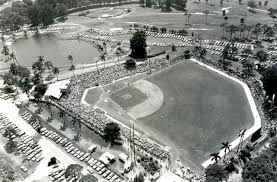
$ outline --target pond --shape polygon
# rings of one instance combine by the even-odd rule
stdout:
[[[73,56],[74,64],[77,65],[95,63],[95,62],[99,55],[97,49],[93,47],[90,43],[78,40],[72,40],[58,39],[56,34],[44,34],[39,37],[30,37],[27,39],[20,39],[13,43],[12,48],[14,52],[19,64],[30,67],[34,62],[38,60],[38,56],[44,56],[45,61],[53,61],[54,66],[63,67],[69,67],[70,63],[67,58],[69,54]]]

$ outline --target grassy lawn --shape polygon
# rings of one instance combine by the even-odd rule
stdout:
[[[232,1],[226,2],[225,0],[221,8],[218,0],[209,0],[209,3],[206,4],[204,1],[199,3],[197,0],[187,2],[187,8],[192,14],[190,21],[190,25],[186,25],[186,18],[183,12],[179,12],[175,10],[169,13],[162,13],[160,9],[148,8],[142,8],[137,5],[125,5],[121,7],[128,7],[132,8],[132,12],[128,15],[117,18],[97,19],[98,15],[105,14],[106,10],[108,12],[114,11],[106,8],[101,11],[95,10],[91,10],[90,17],[82,17],[74,15],[69,16],[68,21],[71,21],[85,25],[92,28],[98,28],[104,30],[109,30],[110,28],[119,27],[126,29],[128,29],[132,24],[136,23],[144,25],[154,25],[160,27],[165,27],[169,30],[170,29],[185,29],[191,33],[192,32],[191,28],[204,28],[209,30],[200,30],[199,33],[202,38],[209,39],[220,39],[222,35],[222,29],[219,25],[224,22],[222,14],[222,8],[232,7],[227,15],[229,17],[228,24],[240,24],[240,19],[245,17],[245,24],[254,24],[258,23],[269,24],[267,25],[273,24],[272,19],[267,14],[267,12],[259,11],[258,10],[254,13],[249,12],[247,8],[247,1],[243,1],[243,5],[239,5],[237,1]],[[206,24],[206,19],[205,15],[198,14],[203,12],[205,10],[209,10],[210,14],[208,16],[208,24]],[[268,8],[272,7],[276,7],[277,3],[276,1],[269,1]],[[266,8],[262,6],[257,8],[265,10]]]
[[[189,164],[194,168],[201,168],[201,163],[209,158],[210,153],[214,152],[219,150],[223,141],[231,141],[236,138],[239,131],[244,128],[250,128],[253,123],[253,117],[247,99],[241,86],[236,83],[191,62],[183,62],[145,79],[157,85],[163,91],[164,97],[164,103],[160,110],[153,114],[144,118],[140,118],[138,122],[141,123],[153,131],[153,136],[161,140],[172,147],[175,153],[185,162]],[[123,94],[130,89],[122,89]]]

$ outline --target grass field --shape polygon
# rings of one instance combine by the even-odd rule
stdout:
[[[158,86],[162,91],[164,95],[164,102],[162,107],[152,115],[139,119],[139,122],[153,131],[155,136],[159,138],[162,142],[170,145],[181,160],[194,167],[200,169],[201,163],[208,159],[210,154],[219,150],[223,141],[231,141],[237,137],[239,131],[244,128],[250,128],[253,123],[253,117],[247,99],[241,86],[234,82],[191,62],[184,62],[146,78],[146,80],[151,82]],[[119,95],[125,94],[129,87],[116,93]]]
[[[101,11],[91,10],[94,16],[88,17],[80,17],[75,14],[74,15],[70,15],[68,21],[79,23],[94,28],[99,28],[103,30],[108,30],[111,28],[120,27],[126,29],[128,29],[133,23],[137,23],[145,25],[154,25],[160,27],[167,27],[167,29],[185,29],[190,32],[192,32],[191,28],[204,28],[209,30],[200,30],[199,33],[202,38],[211,39],[220,39],[222,35],[222,29],[219,25],[224,22],[222,14],[222,8],[232,7],[227,15],[229,18],[228,23],[233,24],[240,25],[240,18],[245,18],[245,24],[254,24],[258,23],[269,24],[267,25],[273,24],[272,18],[269,17],[267,12],[257,10],[256,13],[250,13],[247,8],[247,1],[243,1],[243,5],[239,5],[237,0],[229,0],[228,2],[224,1],[223,6],[221,8],[218,0],[210,0],[207,4],[203,1],[199,3],[198,0],[194,0],[187,2],[187,8],[192,14],[190,21],[191,25],[185,25],[186,19],[183,12],[179,12],[174,10],[170,13],[162,13],[160,9],[148,8],[142,8],[137,5],[127,5],[122,7],[131,7],[133,12],[127,15],[117,18],[97,19],[96,16],[100,16],[102,14],[107,11],[107,8],[103,8],[103,13]],[[208,24],[206,24],[205,15],[198,14],[203,12],[204,10],[208,10],[211,12],[208,16]],[[267,8],[274,7],[277,7],[277,1],[271,0]],[[264,10],[267,9],[262,6],[257,8]]]

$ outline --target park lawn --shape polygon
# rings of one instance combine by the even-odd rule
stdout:
[[[157,136],[161,136],[164,142],[172,144],[180,155],[181,160],[195,167],[201,168],[201,163],[209,158],[210,153],[219,151],[223,141],[231,141],[237,137],[239,131],[244,128],[249,129],[253,124],[253,117],[245,94],[241,86],[234,82],[191,62],[188,61],[174,66],[169,69],[165,70],[146,79],[160,87],[164,95],[164,103],[160,110],[153,114],[144,118],[138,120],[154,131]]]
[[[187,5],[187,9],[192,13],[190,20],[191,25],[186,25],[186,18],[183,12],[177,11],[175,10],[169,13],[162,13],[160,9],[148,8],[142,8],[137,5],[126,5],[122,6],[123,8],[132,7],[133,12],[125,16],[118,18],[114,18],[102,19],[83,17],[69,16],[69,21],[71,21],[85,25],[92,28],[98,28],[102,30],[108,30],[111,28],[120,27],[125,29],[129,29],[132,24],[136,23],[149,26],[154,25],[160,27],[165,27],[169,30],[170,29],[186,29],[191,36],[191,32],[199,32],[200,36],[205,39],[220,39],[222,36],[222,29],[220,26],[224,21],[222,14],[222,9],[218,0],[209,0],[208,5],[204,2],[198,3],[195,1],[189,1]],[[260,11],[256,11],[256,13],[250,13],[247,8],[246,1],[243,5],[239,5],[237,1],[233,1],[225,2],[224,0],[223,8],[232,7],[227,15],[229,18],[228,23],[233,24],[240,25],[240,18],[245,18],[245,23],[249,25],[250,24],[262,23],[268,25],[273,24],[272,18],[270,18],[266,12]],[[196,14],[194,13],[203,13],[204,10],[209,10],[210,14],[207,19],[209,24],[206,24],[206,15]],[[276,6],[277,2],[269,1],[268,8]],[[201,29],[202,27],[209,30],[191,30],[191,28]],[[259,9],[267,9],[264,7],[259,7]]]

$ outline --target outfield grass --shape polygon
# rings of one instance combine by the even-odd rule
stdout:
[[[181,158],[185,161],[189,160],[193,163],[199,165],[209,158],[210,153],[215,152],[219,150],[222,141],[230,141],[236,138],[240,130],[244,128],[250,128],[254,122],[252,114],[246,97],[242,87],[238,84],[217,74],[195,64],[190,62],[185,62],[171,68],[149,78],[146,79],[155,84],[162,89],[165,98],[164,103],[159,111],[150,116],[140,119],[146,125],[162,135],[166,135],[177,147],[182,154]]]
[[[152,75],[146,79],[159,87],[162,91],[164,95],[164,101],[163,105],[158,111],[151,115],[137,120],[153,132],[153,137],[172,147],[173,153],[182,160],[194,168],[200,169],[201,163],[208,159],[210,154],[220,150],[222,141],[231,141],[236,138],[240,130],[246,128],[250,128],[254,123],[252,114],[246,97],[243,88],[235,82],[191,62],[187,61],[174,66],[159,73]],[[133,92],[128,87],[117,92],[116,95],[128,94],[134,96]],[[128,101],[124,103],[131,106],[135,104]],[[114,100],[122,105],[123,99],[119,102],[118,98]]]

